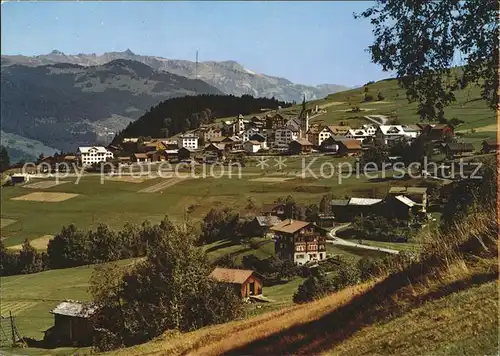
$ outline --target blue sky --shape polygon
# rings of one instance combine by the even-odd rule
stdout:
[[[16,54],[31,55],[44,54],[56,49],[69,54],[123,51],[129,48],[137,54],[154,55],[174,59],[195,60],[196,49],[199,48],[200,60],[234,60],[253,71],[286,78],[294,82],[311,85],[326,83],[350,85],[361,85],[370,80],[378,80],[390,76],[370,61],[370,56],[365,50],[372,42],[371,26],[367,20],[354,20],[352,12],[360,12],[371,5],[368,1],[294,2],[81,2],[8,2],[2,4],[1,21],[2,38],[1,45],[2,54]]]

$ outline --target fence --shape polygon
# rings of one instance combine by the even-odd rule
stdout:
[[[15,318],[10,311],[8,316],[0,316],[0,347],[12,347],[16,345],[21,342],[22,342],[22,338],[16,326],[15,322]]]

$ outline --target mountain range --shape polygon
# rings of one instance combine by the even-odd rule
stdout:
[[[136,54],[129,49],[122,52],[107,52],[101,55],[80,53],[76,55],[71,55],[55,50],[48,54],[30,57],[19,55],[2,55],[1,60],[2,66],[17,64],[29,66],[36,66],[59,63],[69,63],[84,66],[92,66],[101,65],[117,59],[126,59],[141,62],[156,70],[165,71],[192,79],[200,79],[217,88],[223,93],[236,95],[240,96],[246,94],[256,97],[273,97],[281,101],[293,101],[300,102],[305,94],[307,100],[319,99],[336,92],[349,89],[345,86],[333,84],[323,84],[316,86],[310,86],[293,83],[286,79],[257,73],[250,70],[235,61],[205,61],[197,63],[192,61],[169,59],[157,56],[148,56]]]
[[[109,52],[102,55],[90,54],[68,55],[55,50],[48,54],[35,56],[1,55],[1,97],[2,143],[9,148],[6,133],[17,135],[15,152],[18,157],[23,148],[22,137],[27,138],[23,158],[36,157],[41,152],[34,152],[35,148],[45,146],[45,151],[55,149],[73,152],[77,146],[99,142],[109,142],[115,133],[123,129],[131,122],[146,114],[149,109],[170,98],[203,94],[231,94],[239,96],[247,94],[257,97],[266,97],[288,102],[301,101],[304,95],[309,101],[347,88],[339,85],[325,84],[314,87],[295,84],[286,79],[254,73],[235,61],[209,62],[198,63],[182,60],[172,60],[160,57],[138,55],[129,50],[122,52]],[[34,139],[38,145],[31,144]]]
[[[224,94],[216,88],[200,80],[192,79],[161,71],[157,71],[140,62],[120,59],[97,66],[86,67],[74,64],[62,63],[38,66],[12,65],[1,67],[1,107],[2,131],[19,135],[30,139],[37,140],[48,146],[67,151],[74,151],[76,145],[94,143],[100,140],[107,141],[106,134],[112,136],[131,122],[143,115],[150,108],[167,99],[188,95],[207,94]]]

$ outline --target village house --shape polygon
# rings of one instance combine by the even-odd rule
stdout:
[[[281,217],[284,215],[285,211],[285,205],[281,203],[274,203],[272,204],[264,204],[261,210],[261,214],[264,216],[274,216]]]
[[[45,331],[44,341],[51,345],[58,346],[88,346],[92,344],[94,329],[91,318],[97,310],[96,306],[90,303],[86,303],[74,301],[64,301],[55,307],[51,312],[54,316],[54,326]]]
[[[73,155],[66,155],[65,157],[64,155],[63,161],[69,164],[77,163],[78,161],[78,160],[77,156]]]
[[[200,138],[205,142],[209,142],[214,138],[223,136],[222,135],[222,130],[219,128],[212,126],[208,126],[210,127],[200,127],[199,132],[199,138]]]
[[[375,136],[377,129],[377,125],[371,124],[363,124],[361,128],[370,136]]]
[[[127,164],[131,163],[131,159],[130,156],[118,156],[117,159],[118,159],[118,163],[121,164]]]
[[[311,152],[313,147],[313,145],[306,139],[299,139],[292,141],[289,145],[288,149],[291,154],[306,154]]]
[[[462,157],[463,156],[472,155],[474,151],[474,146],[470,143],[446,143],[443,147],[443,151],[448,158]]]
[[[180,147],[176,152],[176,154],[173,153],[169,155],[169,161],[170,159],[174,159],[176,158],[180,160],[184,160],[188,159],[193,158],[194,154],[196,151],[196,150],[183,147]]]
[[[425,213],[427,211],[428,201],[428,193],[427,195],[428,188],[424,187],[412,187],[398,186],[390,187],[388,192],[388,196],[395,196],[402,195],[408,197],[418,205],[420,206],[421,211]]]
[[[401,125],[380,125],[377,129],[375,134],[376,138],[379,142],[387,145],[397,141],[403,139],[409,140],[417,138],[418,134],[418,131]]]
[[[338,145],[337,154],[340,155],[355,155],[359,154],[362,150],[361,143],[361,141],[354,139],[350,139],[352,140],[342,140],[337,143]]]
[[[143,152],[150,152],[154,151],[165,150],[166,148],[162,142],[154,140],[155,141],[144,142],[142,149]]]
[[[82,166],[89,166],[98,163],[107,161],[113,159],[114,156],[112,152],[108,151],[105,147],[99,146],[94,146],[90,147],[79,147],[76,155],[78,159]]]
[[[259,134],[260,132],[260,130],[259,129],[254,127],[250,127],[243,132],[242,137],[242,141],[244,142],[249,141],[251,136],[255,134]]]
[[[290,260],[299,265],[314,261],[320,261],[326,259],[326,231],[314,224],[314,223],[289,219],[287,219],[271,228],[275,235],[275,251],[277,256],[282,259]]]
[[[267,142],[266,137],[264,134],[260,133],[257,133],[249,137],[250,140],[259,142],[261,144],[261,148],[263,149],[267,149]]]
[[[265,124],[266,129],[274,131],[285,126],[287,121],[281,114],[277,113],[273,116],[266,117]]]
[[[300,124],[296,120],[292,119],[288,120],[285,126],[277,129],[274,132],[274,146],[280,148],[286,148],[291,142],[300,138]]]
[[[491,139],[487,140],[484,140],[482,143],[482,148],[481,152],[484,153],[496,153],[498,150],[499,145],[496,139]]]
[[[315,146],[317,147],[321,145],[323,141],[330,137],[331,133],[330,129],[326,126],[311,126],[308,131],[307,133],[307,137],[309,141],[310,142]]]
[[[328,127],[331,136],[345,136],[345,134],[352,128],[349,126],[331,125],[329,125]]]
[[[444,140],[447,138],[453,137],[454,135],[454,129],[451,125],[445,124],[438,124],[434,125],[431,125],[423,126],[421,131],[422,135],[423,135],[430,140]]]
[[[165,150],[177,150],[179,147],[177,140],[167,139],[169,140],[163,140],[162,142],[165,148]]]
[[[198,149],[198,136],[194,134],[190,134],[186,133],[187,134],[180,135],[178,139],[178,148],[182,148],[182,147],[195,150]]]
[[[207,145],[206,145],[203,151],[204,155],[208,157],[212,157],[217,160],[224,160],[228,149],[227,145],[224,143],[211,143]]]
[[[265,216],[257,216],[251,221],[250,225],[250,229],[255,236],[268,237],[272,237],[273,233],[270,230],[271,227],[281,222],[281,220],[278,216],[270,215]]]
[[[330,137],[323,141],[319,147],[320,151],[325,152],[337,152],[338,150],[339,145],[337,140],[332,136],[330,136]]]
[[[166,155],[165,157],[164,151],[148,151],[146,153],[149,162],[156,162],[165,161],[166,159]]]
[[[356,216],[366,216],[374,214],[375,212],[379,210],[382,199],[366,198],[356,198],[354,197],[349,199],[335,199],[330,201],[330,206],[332,214],[334,215],[337,222],[349,222],[353,220]]]
[[[146,153],[134,153],[133,155],[133,159],[138,163],[145,163],[149,162],[148,157]]]
[[[252,270],[223,268],[217,267],[210,273],[209,277],[218,282],[223,283],[227,283],[233,285],[238,294],[242,299],[246,299],[252,296],[258,296],[263,294],[263,278],[256,272]]]
[[[245,152],[250,154],[257,153],[262,147],[261,143],[257,141],[250,140],[243,143],[243,147]]]

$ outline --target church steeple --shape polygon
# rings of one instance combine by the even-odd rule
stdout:
[[[307,132],[309,129],[309,116],[307,112],[307,108],[305,95],[304,93],[303,99],[301,113],[300,111],[299,118],[301,130],[301,135],[303,139],[307,136]]]

